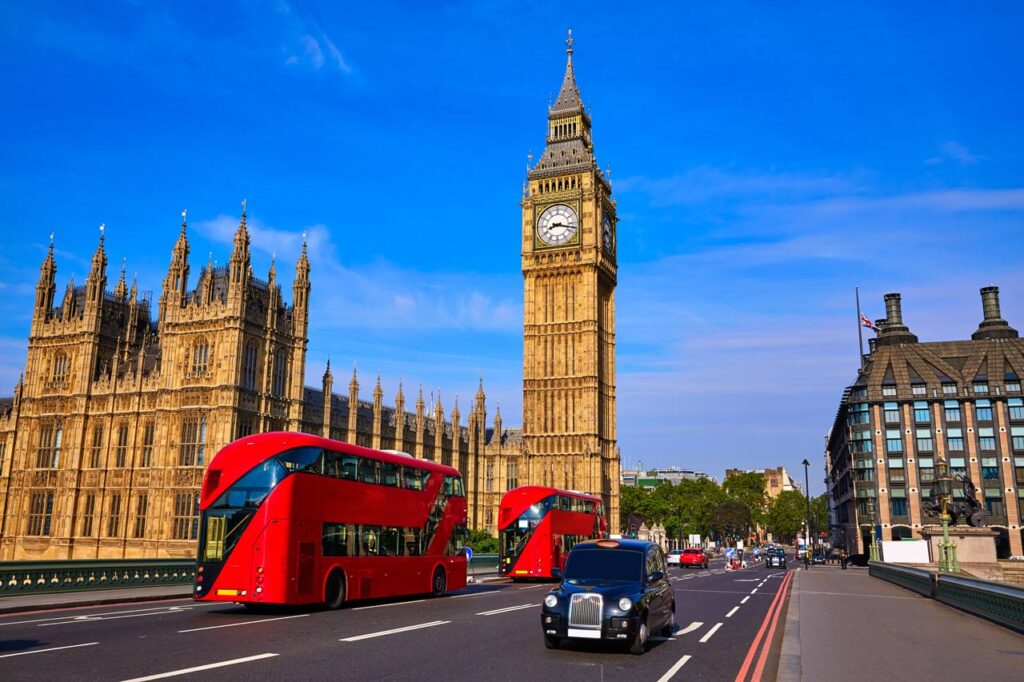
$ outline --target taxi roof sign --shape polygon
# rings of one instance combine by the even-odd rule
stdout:
[[[620,546],[620,542],[613,540],[600,540],[596,543],[598,547],[607,548],[616,548]]]

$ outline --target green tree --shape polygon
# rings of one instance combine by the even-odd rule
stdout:
[[[491,554],[497,553],[499,548],[498,539],[490,535],[488,531],[472,529],[469,533],[468,545],[471,547],[474,553]]]
[[[768,509],[766,516],[766,524],[776,541],[791,541],[800,531],[803,527],[806,515],[806,499],[801,491],[790,490],[781,492],[772,502]]]
[[[829,533],[829,523],[827,494],[823,494],[811,499],[811,521],[813,530],[820,535],[821,532]]]
[[[726,479],[723,485],[723,489],[729,498],[743,505],[747,508],[752,524],[760,523],[763,519],[767,504],[764,475],[759,472],[749,472],[732,476]]]

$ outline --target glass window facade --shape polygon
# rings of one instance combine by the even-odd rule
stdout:
[[[992,421],[992,412],[991,401],[988,399],[980,399],[975,402],[976,418],[978,422],[988,421]]]
[[[903,453],[903,444],[901,432],[899,429],[888,429],[886,432],[886,449],[888,453]]]
[[[946,423],[950,422],[959,423],[961,420],[961,414],[959,402],[954,400],[944,401],[944,412]]]
[[[914,415],[914,419],[916,423],[931,423],[931,413],[927,401],[916,401],[913,403]]]
[[[896,424],[900,423],[899,405],[894,402],[886,402],[884,405],[884,420],[886,424]]]

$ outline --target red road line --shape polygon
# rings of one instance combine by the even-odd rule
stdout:
[[[736,682],[743,682],[745,679],[760,643],[763,636],[768,626],[774,611],[780,603],[785,590],[792,575],[791,571],[783,580],[768,610],[760,628],[753,641],[746,655],[742,666],[735,679]]]
[[[762,648],[760,656],[752,677],[751,682],[760,682],[764,667],[768,657],[776,628],[785,598],[785,596],[781,599],[778,608],[776,609]],[[790,573],[782,586],[780,586],[780,593],[785,595],[792,573]]]

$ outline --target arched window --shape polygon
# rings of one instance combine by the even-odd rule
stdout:
[[[287,358],[285,352],[280,350],[274,353],[273,364],[273,372],[271,392],[274,397],[283,397],[285,393]]]
[[[195,375],[204,374],[208,371],[209,363],[209,344],[205,339],[201,339],[194,344],[193,349],[192,357],[191,374]]]

